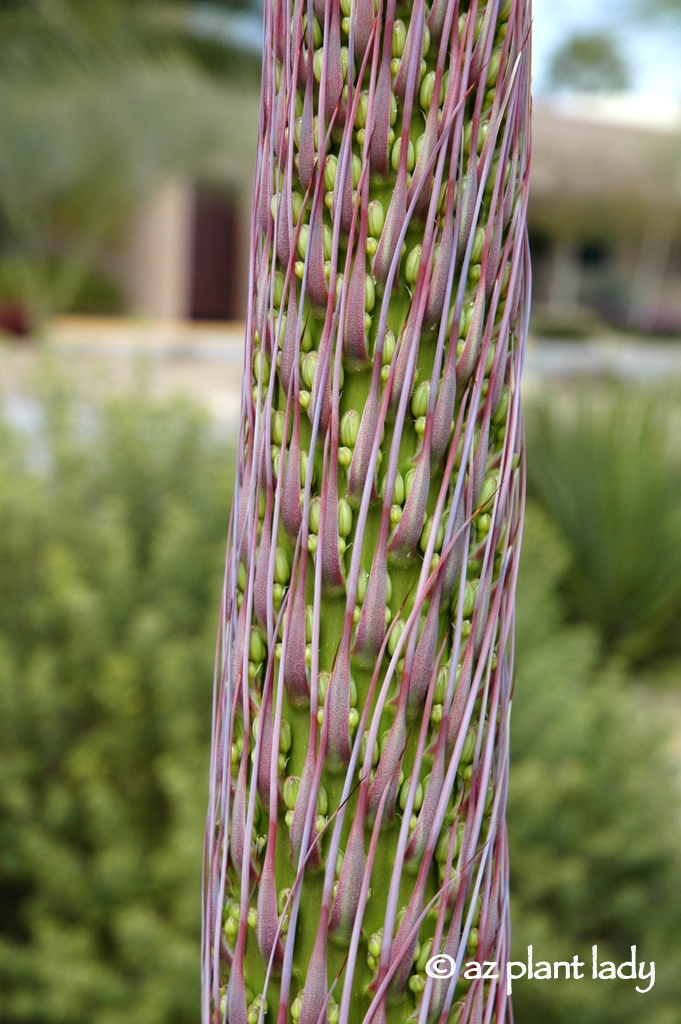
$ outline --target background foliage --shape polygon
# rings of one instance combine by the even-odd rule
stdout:
[[[7,1024],[196,1024],[199,1018],[198,965],[201,848],[207,777],[212,663],[233,465],[229,448],[198,410],[178,402],[160,405],[141,396],[104,403],[78,401],[52,385],[40,397],[39,428],[27,436],[5,427],[0,435],[0,1023]],[[681,941],[679,796],[661,720],[669,717],[669,691],[641,682],[620,648],[613,655],[599,616],[576,615],[569,581],[581,549],[557,498],[540,507],[536,485],[528,516],[518,607],[518,653],[510,820],[516,956],[531,942],[539,959],[588,958],[591,942],[598,942],[602,959],[624,960],[635,943],[641,959],[657,961],[658,977],[652,993],[636,995],[631,982],[517,982],[515,998],[517,1024],[677,1024],[681,1019]],[[584,456],[574,447],[554,460],[562,495],[575,492],[569,461]],[[609,452],[609,434],[591,442]]]

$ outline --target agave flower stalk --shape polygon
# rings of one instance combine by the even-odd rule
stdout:
[[[529,0],[412,0],[272,0],[266,4],[260,139],[255,181],[240,455],[230,528],[216,670],[210,800],[205,849],[203,957],[203,1024],[395,1024],[455,1021],[495,1024],[511,1019],[504,979],[472,979],[464,964],[509,959],[508,869],[505,816],[513,652],[513,605],[524,498],[519,382],[526,337],[530,280],[526,225],[529,155]],[[453,977],[432,977],[425,965],[440,953],[456,964]]]

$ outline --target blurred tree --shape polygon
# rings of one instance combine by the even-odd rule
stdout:
[[[581,92],[597,92],[623,90],[629,86],[629,72],[614,37],[599,33],[580,33],[571,37],[557,50],[552,59],[549,72],[550,86],[555,90],[567,90]]]
[[[102,242],[116,236],[130,213],[162,179],[211,172],[219,158],[234,148],[234,126],[225,115],[242,88],[257,82],[257,61],[251,58],[223,60],[219,75],[187,28],[189,7],[156,0],[17,0],[0,8],[0,269],[0,304],[13,301],[24,306],[37,323],[49,312],[68,308]]]

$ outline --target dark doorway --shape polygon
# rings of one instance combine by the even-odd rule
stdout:
[[[240,275],[239,256],[238,207],[235,201],[227,194],[217,189],[200,187],[196,189],[194,215],[192,272],[190,316],[194,319],[219,320],[230,320],[239,318],[242,305],[239,290]]]

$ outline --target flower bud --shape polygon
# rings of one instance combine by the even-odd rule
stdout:
[[[292,737],[291,727],[289,723],[285,718],[281,720],[279,739],[279,748],[280,752],[285,754],[288,753],[291,747]]]
[[[304,355],[301,360],[301,376],[307,388],[312,389],[317,358],[317,352],[313,350]]]
[[[411,992],[416,996],[420,995],[425,990],[426,981],[422,974],[414,974],[409,977],[408,986]]]
[[[351,164],[352,162],[352,181],[354,190],[358,187],[361,175],[362,167],[362,162],[357,154],[353,154]]]
[[[319,83],[321,82],[322,71],[324,62],[324,47],[320,47],[315,51],[313,59],[313,72],[315,80]]]
[[[298,240],[296,244],[296,250],[301,259],[304,260],[307,252],[307,244],[309,240],[309,224],[301,224],[298,234]]]
[[[324,187],[327,192],[333,192],[335,185],[338,161],[336,155],[330,154],[325,158],[324,169]]]
[[[284,277],[281,272],[277,271],[274,276],[273,283],[273,306],[278,309],[281,305],[284,287]]]
[[[416,468],[412,466],[407,472],[404,478],[405,496],[405,500],[408,499],[411,489],[416,472]]]
[[[277,410],[272,414],[271,429],[271,434],[274,444],[281,446],[284,437],[285,415],[283,411]]]
[[[249,644],[249,658],[253,663],[258,664],[263,662],[267,654],[267,646],[262,634],[258,628],[255,627],[251,630]]]
[[[361,129],[366,127],[366,121],[368,106],[368,92],[364,90],[360,92],[355,119],[355,127]]]
[[[486,234],[486,228],[481,226],[476,229],[471,254],[471,263],[476,264],[480,263],[482,257]]]
[[[497,473],[493,472],[485,478],[478,503],[479,512],[486,513],[490,512],[493,506],[495,497],[498,487],[498,480]]]
[[[368,573],[364,568],[360,566],[357,584],[356,600],[359,604],[363,604],[366,594],[368,579]]]
[[[373,310],[375,302],[375,287],[373,277],[367,273],[365,276],[365,310],[370,313]]]
[[[351,449],[346,446],[339,447],[338,456],[339,464],[346,469],[351,465],[353,453]]]
[[[407,35],[407,30],[404,22],[400,19],[396,19],[393,26],[392,49],[392,58],[400,58],[403,53]]]
[[[419,104],[423,110],[428,111],[431,106],[435,83],[436,75],[435,71],[429,71],[424,77],[421,83],[419,91]]]
[[[285,805],[288,810],[294,811],[300,786],[300,778],[296,776],[290,776],[284,781],[283,788],[283,797]]]
[[[279,584],[284,585],[289,582],[291,569],[288,553],[283,549],[278,547],[275,552],[274,581]]]
[[[332,249],[333,236],[331,228],[326,223],[323,227],[323,242],[324,258],[326,261],[330,260]]]
[[[393,145],[391,155],[391,165],[394,172],[397,173],[399,169],[401,150],[401,137],[396,139]],[[406,168],[410,173],[413,169],[415,164],[415,153],[414,146],[410,138],[408,141],[406,164]]]
[[[319,673],[318,680],[318,700],[320,705],[324,702],[330,676],[328,672],[324,671]]]
[[[253,358],[253,375],[256,382],[261,380],[263,388],[268,385],[270,377],[270,363],[263,349],[259,349],[255,351]]]
[[[339,433],[340,440],[343,445],[351,448],[355,445],[357,438],[361,421],[360,415],[355,409],[350,409],[345,413],[341,419]]]
[[[488,88],[495,86],[498,79],[501,64],[502,52],[501,48],[497,47],[492,52],[488,66],[486,83]]]
[[[427,547],[429,542],[433,527],[433,518],[431,515],[427,520],[423,528],[420,538],[419,545],[422,552],[425,553]],[[444,526],[443,517],[441,517],[435,541],[434,550],[440,552],[444,538]]]
[[[237,586],[240,591],[245,591],[247,583],[248,575],[246,568],[243,562],[240,561],[239,564],[237,574]]]
[[[408,254],[405,264],[405,278],[408,284],[414,285],[417,279],[421,258],[422,245],[416,244]]]
[[[341,498],[338,503],[338,530],[340,537],[345,538],[352,532],[352,510],[349,504],[345,498]]]
[[[427,380],[419,384],[412,394],[411,405],[411,409],[412,415],[416,418],[427,415],[430,392],[430,382]]]
[[[321,500],[319,496],[314,496],[310,502],[309,515],[309,529],[313,534],[317,534],[319,530],[321,509]]]
[[[379,200],[372,200],[369,204],[367,212],[368,226],[369,234],[375,238],[380,238],[385,222],[385,214],[383,206]]]
[[[389,637],[387,646],[390,656],[394,655],[403,632],[404,632],[405,624],[403,620],[398,618],[395,621]]]

